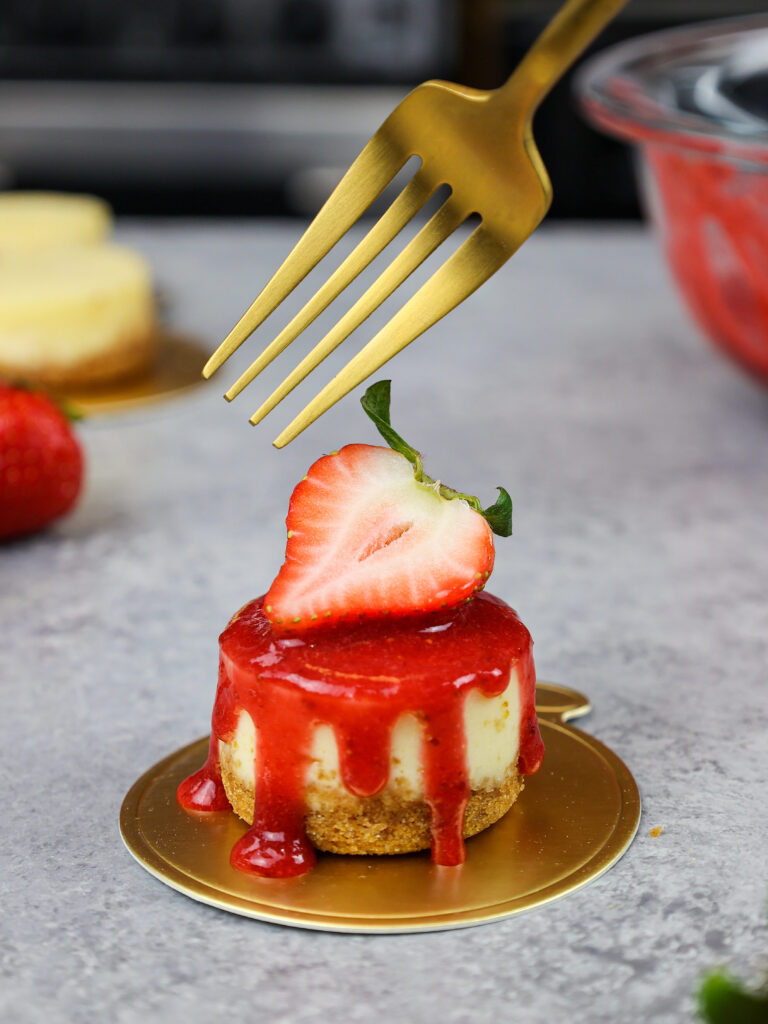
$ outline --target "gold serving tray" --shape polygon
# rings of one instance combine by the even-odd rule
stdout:
[[[231,812],[187,813],[178,806],[175,795],[178,784],[205,761],[209,738],[200,739],[163,759],[136,781],[124,799],[120,816],[121,835],[129,851],[145,869],[171,887],[199,901],[245,916],[302,928],[344,932],[377,933],[415,932],[467,927],[507,917],[557,899],[589,883],[615,864],[631,843],[639,823],[641,804],[637,785],[625,764],[604,744],[566,723],[590,712],[588,698],[560,685],[540,683],[537,688],[537,708],[546,754],[541,770],[527,779],[524,792],[508,814],[494,826],[467,842],[467,862],[458,869],[432,865],[428,852],[400,856],[364,857],[320,854],[316,869],[296,879],[263,879],[241,873],[229,865],[230,848],[248,827]]]
[[[208,348],[195,339],[161,328],[157,340],[157,352],[152,367],[145,373],[127,380],[79,390],[68,390],[61,395],[73,412],[86,418],[124,413],[175,397],[191,389],[205,384],[202,374],[202,368],[208,356]]]

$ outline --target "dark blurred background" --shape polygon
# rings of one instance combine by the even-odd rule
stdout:
[[[318,207],[367,138],[410,86],[435,76],[491,88],[503,81],[558,4],[555,0],[2,0],[0,7],[0,187],[93,191],[109,199],[118,213],[177,215],[308,215]],[[536,137],[555,186],[552,216],[563,218],[633,218],[639,215],[629,153],[621,144],[597,134],[580,119],[567,79],[548,98],[536,118]],[[765,0],[634,0],[601,37],[593,51],[634,35],[687,22],[765,10]]]

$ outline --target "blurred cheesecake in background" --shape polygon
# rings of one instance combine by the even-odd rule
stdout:
[[[0,377],[56,389],[76,388],[107,384],[139,375],[149,368],[155,353],[156,318],[152,276],[148,264],[137,251],[108,242],[113,217],[107,204],[95,197],[63,195],[51,193],[8,193],[0,195]]]
[[[55,388],[99,384],[137,374],[148,366],[153,356],[155,325],[151,275],[143,258],[135,251],[109,244],[55,247],[12,255],[0,249],[0,376]]]
[[[56,245],[87,244],[107,241],[112,231],[112,213],[108,203],[94,196],[44,192],[0,192],[0,250],[13,252],[34,250]]]

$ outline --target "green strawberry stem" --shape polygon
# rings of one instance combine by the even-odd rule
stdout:
[[[70,423],[74,423],[83,421],[85,417],[83,412],[68,399],[60,396],[54,396],[52,399],[64,416]]]
[[[499,536],[510,536],[512,532],[512,503],[509,493],[502,487],[498,487],[499,497],[494,504],[484,509],[477,497],[457,491],[431,478],[424,472],[421,454],[413,448],[392,428],[390,418],[391,380],[382,380],[371,385],[366,391],[361,400],[362,407],[390,448],[404,456],[414,467],[414,477],[418,482],[435,489],[440,496],[447,500],[458,498],[464,500],[476,511],[485,518],[492,531]]]
[[[84,417],[83,413],[66,398],[55,392],[47,391],[26,380],[20,379],[13,380],[0,378],[0,384],[21,391],[45,395],[52,404],[56,406],[65,418],[72,423],[82,421]]]

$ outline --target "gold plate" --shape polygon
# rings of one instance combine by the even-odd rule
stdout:
[[[320,855],[315,869],[302,877],[284,880],[263,879],[241,873],[229,865],[230,848],[248,827],[231,812],[198,814],[182,811],[174,796],[179,783],[205,761],[209,738],[200,739],[163,759],[136,781],[124,799],[120,816],[121,835],[129,851],[152,875],[191,898],[241,915],[297,927],[344,932],[394,933],[467,927],[513,915],[554,900],[589,883],[613,865],[630,845],[639,823],[641,805],[637,785],[625,764],[603,743],[565,723],[590,711],[589,699],[573,690],[542,682],[537,687],[537,710],[547,754],[539,773],[527,779],[524,793],[505,817],[494,826],[467,842],[467,862],[457,869],[432,865],[428,853],[380,857]]]
[[[202,369],[208,354],[206,347],[190,337],[161,328],[157,340],[156,357],[150,369],[145,374],[126,380],[79,390],[67,390],[62,396],[74,412],[87,418],[122,413],[170,398],[206,383],[202,376]]]

